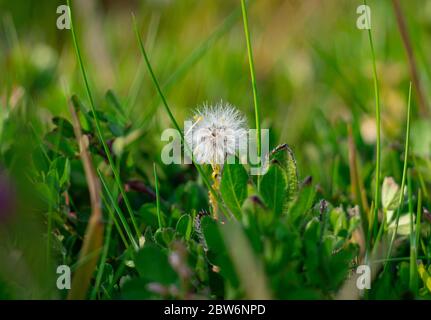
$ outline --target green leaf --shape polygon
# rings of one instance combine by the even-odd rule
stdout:
[[[296,196],[299,188],[297,166],[295,158],[293,152],[286,143],[278,146],[271,152],[269,156],[269,160],[272,165],[278,165],[283,171],[286,177],[287,182],[286,197],[286,202],[292,201]]]
[[[285,202],[286,196],[286,190],[287,186],[286,177],[282,170],[279,166],[271,165],[268,171],[263,177],[261,181],[261,189],[260,191],[266,205],[273,210],[273,212],[277,215],[281,214],[283,210],[283,206]]]
[[[52,162],[50,167],[50,171],[52,170],[56,171],[59,185],[60,189],[62,187],[69,181],[70,177],[71,168],[70,167],[70,162],[68,158],[60,157],[58,157]]]
[[[92,132],[94,129],[91,117],[89,114],[88,109],[76,95],[73,95],[71,99],[72,101],[73,106],[75,109],[77,113],[83,130],[85,131]]]
[[[52,121],[57,127],[61,131],[61,135],[65,137],[66,138],[75,138],[74,131],[72,124],[67,120],[61,117],[54,117],[52,120]]]
[[[45,142],[51,150],[62,154],[69,158],[74,158],[76,153],[78,152],[78,146],[76,142],[72,139],[67,139],[58,129],[54,129],[54,130],[46,134],[44,138]]]
[[[181,208],[186,212],[190,212],[194,210],[208,209],[208,193],[202,186],[197,183],[193,181],[188,181],[186,184],[178,187],[175,192],[175,201],[181,204]]]
[[[147,283],[148,282],[141,278],[137,278],[133,279],[130,279],[125,282],[121,289],[121,297],[122,299],[133,300],[141,300],[148,299],[152,298],[153,294],[148,291],[146,287]]]
[[[289,219],[294,222],[300,217],[307,213],[311,209],[316,194],[316,190],[311,183],[304,185],[301,189],[298,194],[295,201],[291,206],[288,212]]]
[[[125,114],[124,109],[115,93],[111,90],[108,90],[105,96],[108,102],[114,109],[115,110],[121,125],[123,125],[127,122],[127,118]]]
[[[185,215],[181,216],[177,223],[176,228],[176,232],[183,236],[187,240],[191,239],[190,238],[191,233],[192,229],[192,219],[190,215],[188,214],[183,214]]]
[[[135,258],[135,265],[141,278],[148,280],[150,282],[157,282],[163,284],[170,284],[175,283],[178,277],[175,271],[174,271],[169,263],[167,255],[162,249],[155,245],[147,245],[142,249],[138,252]]]
[[[205,240],[208,247],[207,257],[210,263],[220,268],[219,274],[228,280],[234,286],[238,286],[239,282],[233,265],[228,255],[228,251],[216,221],[209,217],[206,216],[201,219],[201,225]]]
[[[137,213],[139,220],[142,223],[146,226],[150,226],[154,228],[158,228],[158,222],[157,209],[154,203],[147,203],[142,205],[139,209]],[[160,214],[162,225],[166,224],[165,214],[161,211],[161,216]]]
[[[154,235],[155,242],[162,246],[167,247],[169,247],[172,242],[175,238],[175,233],[174,229],[170,228],[160,228],[162,229],[158,229]]]
[[[241,207],[243,203],[247,196],[247,189],[248,175],[242,164],[228,164],[224,166],[221,182],[220,189],[223,199],[228,207],[238,219],[241,215]]]

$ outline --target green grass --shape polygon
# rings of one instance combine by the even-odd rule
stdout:
[[[92,291],[91,292],[90,299],[94,300],[96,297],[100,289],[101,280],[103,275],[104,270],[110,244],[111,237],[113,224],[112,220],[110,219],[107,224],[107,228],[105,237],[105,241],[99,265],[97,270],[96,281]]]
[[[107,184],[105,179],[100,171],[98,171],[98,175],[104,190],[108,198],[109,202],[104,201],[107,205],[108,206],[113,207],[119,218],[128,237],[131,245],[136,249],[138,248],[138,245],[136,240],[133,235],[129,225],[128,224],[127,220],[123,214],[121,209],[119,207],[110,189]]]
[[[258,156],[260,157],[262,153],[261,138],[261,131],[260,108],[259,100],[258,96],[255,69],[254,65],[253,52],[251,41],[250,33],[248,25],[248,16],[246,2],[245,0],[241,0],[241,5],[246,42],[248,58],[252,88],[254,108],[255,117],[256,133],[257,148]]]
[[[139,34],[134,14],[132,15],[135,32],[143,58],[147,67],[154,85],[156,88],[165,110],[176,130],[181,133],[182,131],[179,126],[172,112],[162,91],[158,81],[153,71],[153,69],[149,61],[147,54],[143,45],[142,40]],[[223,203],[218,193],[213,188],[207,175],[203,170],[200,165],[196,164],[196,163],[192,156],[192,161],[194,165],[198,171],[206,186],[221,206],[220,207],[221,211],[228,217],[226,210],[223,205]],[[190,148],[184,140],[184,136],[180,133],[181,141],[186,149],[186,150],[190,150]],[[189,154],[193,154],[190,151]]]
[[[119,173],[113,161],[110,149],[108,147],[102,132],[98,117],[96,113],[96,109],[92,94],[90,88],[87,76],[87,73],[84,66],[74,26],[72,17],[70,17],[71,25],[71,31],[73,39],[73,42],[78,62],[82,75],[84,81],[85,87],[90,104],[91,110],[96,128],[97,133],[99,140],[102,145],[110,166],[116,182],[126,205],[129,214],[134,228],[136,233],[137,238],[139,238],[141,234],[133,213],[132,209],[123,185],[121,181]],[[69,8],[70,6],[70,0],[67,1]]]
[[[73,1],[72,30],[53,29],[55,7],[44,0],[36,4],[15,2],[0,3],[0,68],[6,76],[0,79],[0,282],[0,299],[67,299],[67,292],[56,289],[56,266],[70,265],[73,279],[87,279],[79,296],[89,299],[330,299],[346,297],[353,299],[431,299],[431,292],[424,282],[423,272],[431,267],[431,224],[429,219],[431,176],[430,120],[417,112],[418,103],[390,2],[370,0],[373,30],[358,30],[355,26],[357,3],[329,1],[323,6],[316,2],[241,1],[236,3],[188,2],[131,2],[121,7],[109,2],[88,7]],[[212,166],[197,164],[165,165],[159,156],[167,145],[160,137],[165,128],[173,128],[182,134],[181,124],[200,105],[222,100],[238,107],[257,131],[258,153],[262,153],[261,130],[270,129],[270,150],[267,175],[255,178],[246,164],[223,165],[219,185],[213,187]],[[422,43],[417,49],[420,85],[429,89],[431,82],[425,58],[430,49],[422,1],[412,0],[404,9],[412,43]],[[92,221],[93,203],[80,151],[87,150],[100,187],[101,220]],[[371,289],[360,294],[353,282],[359,264],[372,265]],[[4,214],[3,206],[16,196],[18,208]],[[102,238],[91,238],[88,225],[104,230]],[[73,129],[81,127],[84,146],[78,146]],[[68,101],[72,102],[78,117],[71,122]],[[213,195],[222,214],[212,215]],[[182,152],[190,149],[181,134]],[[39,19],[27,14],[37,9]],[[2,197],[11,188],[13,196]],[[84,278],[75,275],[85,269]],[[80,251],[91,253],[80,258]]]
[[[216,28],[212,34],[201,43],[191,52],[189,56],[182,61],[180,65],[176,68],[165,82],[160,87],[167,93],[171,87],[177,82],[186,76],[189,70],[204,57],[214,44],[232,28],[240,15],[240,10],[235,10]],[[158,107],[157,100],[155,97],[151,99],[150,107],[146,117],[144,117],[142,121],[138,121],[136,125],[138,127],[145,127],[152,118]],[[128,105],[132,106],[135,105],[139,91],[142,86],[142,80],[140,83],[132,87],[136,87],[130,95]],[[142,76],[137,78],[142,79]]]
[[[409,152],[410,136],[411,126],[410,128],[411,114],[411,95],[412,85],[410,81],[407,108],[407,121],[405,139],[404,159],[403,170],[401,185],[401,191],[397,209],[396,214],[396,225],[394,233],[392,235],[389,246],[387,257],[388,260],[391,255],[393,246],[397,232],[399,224],[399,220],[400,216],[401,208],[404,201],[404,192],[407,175],[408,167]],[[385,268],[386,270],[386,263]]]
[[[368,246],[370,246],[371,239],[376,236],[376,231],[378,227],[378,212],[380,205],[381,189],[380,191],[381,181],[381,155],[382,151],[381,142],[381,115],[380,94],[378,78],[376,64],[376,59],[374,46],[372,34],[372,28],[370,27],[368,30],[368,37],[370,46],[372,62],[373,77],[374,89],[375,105],[376,137],[376,152],[375,175],[374,207],[370,230],[369,241]],[[367,25],[371,26],[371,22],[372,21],[368,21],[368,14],[367,17]],[[365,0],[364,2],[365,6],[367,4]]]

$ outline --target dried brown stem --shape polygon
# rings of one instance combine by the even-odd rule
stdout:
[[[103,245],[103,228],[101,202],[101,187],[88,150],[88,139],[83,136],[77,112],[74,107],[72,98],[70,106],[74,131],[79,147],[81,161],[83,165],[90,196],[92,212],[88,223],[81,250],[78,265],[73,277],[71,289],[67,299],[76,300],[85,299],[90,283],[92,277],[98,261],[101,249]]]
[[[409,65],[410,73],[414,86],[417,95],[419,106],[419,110],[421,115],[426,116],[429,110],[420,80],[417,66],[413,51],[413,49],[407,27],[399,0],[392,0],[393,5],[396,17],[397,23],[401,36],[406,52],[408,60]]]

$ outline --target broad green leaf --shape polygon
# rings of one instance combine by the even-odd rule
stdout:
[[[122,299],[133,300],[141,300],[148,299],[152,298],[153,294],[147,290],[147,286],[148,282],[144,279],[140,278],[134,278],[126,281],[123,285],[121,289],[121,297]]]
[[[192,210],[196,210],[207,209],[208,205],[208,193],[202,186],[197,183],[193,181],[188,181],[185,185],[179,186],[175,191],[175,201],[181,204],[181,208],[186,212],[191,212]]]
[[[280,167],[272,164],[266,174],[262,177],[260,188],[260,192],[267,206],[273,210],[276,215],[282,214],[283,206],[285,202],[286,196],[286,191],[287,185],[286,176],[283,171]]]
[[[173,269],[169,263],[167,254],[160,247],[151,244],[146,246],[138,252],[134,260],[135,262],[135,266],[141,278],[148,280],[150,282],[157,282],[163,284],[173,284],[178,278],[176,273]]]
[[[221,181],[220,190],[224,201],[234,215],[238,218],[241,216],[241,207],[244,201],[247,196],[247,187],[248,175],[243,166],[239,164],[228,164],[224,167]]]
[[[158,228],[158,222],[157,211],[156,207],[154,203],[147,203],[142,205],[139,209],[137,213],[140,222],[141,222],[146,226],[150,226],[154,228]],[[166,225],[166,221],[164,212],[162,210],[161,213],[161,219],[162,225]]]
[[[228,252],[224,241],[216,221],[209,217],[206,216],[201,219],[201,225],[205,240],[208,247],[207,257],[211,264],[218,267],[220,275],[229,280],[232,285],[237,286],[239,283],[234,267],[228,255]]]

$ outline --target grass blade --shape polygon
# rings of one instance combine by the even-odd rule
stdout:
[[[90,299],[93,300],[95,299],[100,286],[101,281],[103,274],[106,261],[109,249],[111,236],[112,232],[113,223],[112,216],[111,218],[108,222],[105,239],[105,243],[103,249],[102,255],[100,261],[96,278],[96,281],[91,294]]]
[[[135,250],[139,248],[137,243],[134,238],[132,234],[132,232],[127,222],[127,221],[118,205],[115,200],[115,199],[110,191],[106,182],[101,172],[98,169],[98,175],[106,194],[107,194],[111,206],[112,206],[119,217],[122,223],[128,237],[131,243],[134,246]]]
[[[411,93],[412,85],[410,81],[408,99],[407,122],[405,142],[404,158],[403,173],[402,177],[400,197],[396,214],[396,223],[390,243],[386,260],[389,261],[391,254],[394,241],[397,233],[399,222],[400,210],[402,204],[404,200],[404,194],[405,184],[407,173],[408,157],[409,149],[410,133],[411,111]],[[386,270],[387,262],[385,262],[384,270]]]
[[[245,33],[249,64],[253,95],[254,107],[255,116],[256,134],[257,148],[258,152],[258,156],[261,157],[261,137],[260,114],[260,109],[257,88],[255,70],[254,64],[253,53],[248,25],[248,20],[247,9],[246,5],[245,0],[241,0],[241,5],[243,18],[244,30]],[[258,189],[260,188],[260,180],[258,175],[257,183]]]
[[[376,231],[378,219],[378,212],[380,201],[380,187],[381,165],[381,118],[380,101],[380,97],[378,81],[377,74],[375,53],[372,35],[371,28],[368,28],[368,35],[372,57],[373,75],[375,102],[376,129],[377,138],[376,147],[376,156],[375,179],[375,192],[374,205],[375,205],[373,214],[372,227],[370,232],[374,233]],[[370,26],[371,25],[368,19],[368,15],[366,15],[367,21],[367,25]],[[367,1],[364,1],[365,6]]]
[[[94,100],[91,92],[87,75],[83,62],[75,30],[71,12],[71,9],[70,10],[70,22],[73,41],[76,54],[84,82],[86,91],[90,102],[91,111],[93,115],[97,133],[99,139],[101,143],[107,158],[115,179],[125,203],[128,211],[130,215],[132,223],[135,229],[137,237],[138,239],[140,236],[140,232],[132,210],[131,206],[126,193],[120,179],[119,173],[116,168],[112,158],[111,153],[104,139],[100,124],[96,112]],[[67,0],[67,4],[69,8],[71,8],[69,0]]]
[[[105,205],[108,212],[119,234],[122,241],[126,248],[127,250],[129,247],[129,243],[128,243],[119,223],[118,222],[112,209],[106,198],[102,193],[102,198],[104,205]]]

